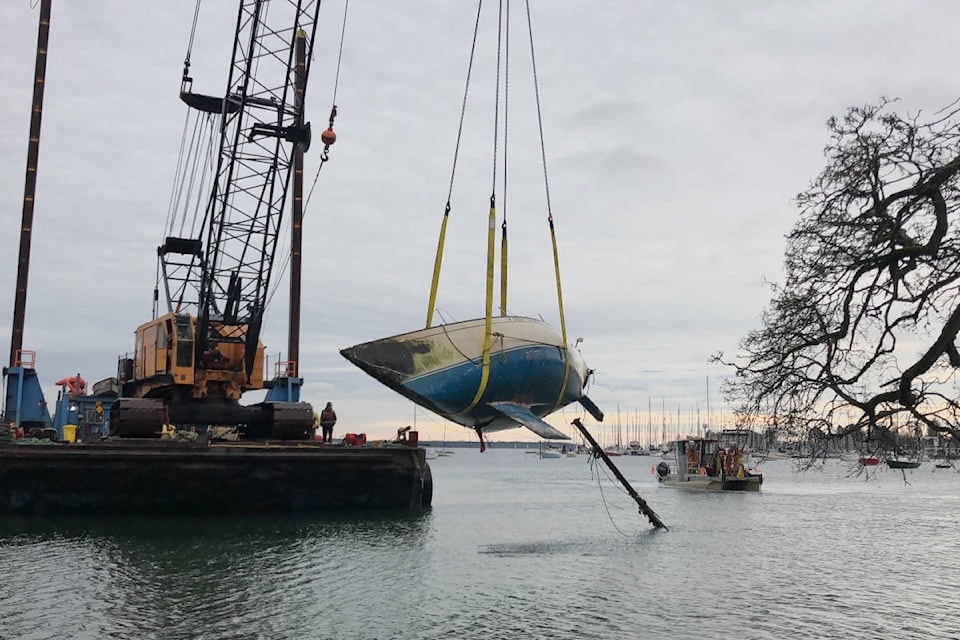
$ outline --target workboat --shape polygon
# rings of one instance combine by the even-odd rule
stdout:
[[[654,470],[658,480],[663,486],[707,490],[742,491],[759,491],[763,481],[761,470],[746,467],[742,451],[734,444],[724,447],[717,439],[705,438],[692,438],[676,441],[673,448],[675,453],[672,466],[666,461],[660,462]]]
[[[378,381],[416,403],[451,421],[473,429],[482,437],[489,433],[523,426],[545,439],[570,439],[541,418],[573,402],[578,402],[600,421],[603,414],[583,392],[591,372],[575,347],[564,343],[560,333],[541,319],[518,316],[495,316],[490,319],[489,357],[484,358],[486,327],[484,318],[436,326],[361,344],[341,350],[342,355]]]

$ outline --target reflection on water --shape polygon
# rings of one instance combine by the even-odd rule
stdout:
[[[847,477],[849,469],[837,464],[803,475],[794,474],[789,460],[766,463],[764,489],[758,494],[692,493],[658,486],[649,472],[649,458],[622,458],[616,464],[671,529],[655,533],[632,501],[584,458],[543,460],[514,451],[492,450],[482,455],[475,451],[432,461],[435,488],[434,509],[415,516],[335,514],[246,518],[4,518],[0,525],[0,638],[509,638],[716,637],[781,638],[959,638],[952,602],[960,583],[960,560],[956,551],[960,474],[921,468],[906,475],[880,470],[867,477]]]
[[[328,594],[356,582],[367,584],[354,592],[362,598],[364,589],[374,590],[378,582],[375,568],[384,556],[407,577],[415,574],[417,549],[423,546],[430,516],[427,512],[417,517],[391,516],[359,518],[355,515],[312,517],[234,518],[183,517],[76,519],[10,519],[0,524],[0,562],[4,577],[0,611],[4,615],[0,638],[135,637],[313,637],[314,627],[309,622],[321,615]],[[357,562],[361,556],[372,563]]]

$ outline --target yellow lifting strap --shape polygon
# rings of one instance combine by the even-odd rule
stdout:
[[[500,273],[501,277],[500,288],[500,294],[501,298],[500,307],[500,316],[507,316],[507,273],[508,275],[507,226],[505,219],[501,226],[502,231],[501,244],[501,256]]]
[[[485,391],[489,380],[491,343],[492,334],[491,326],[493,299],[494,266],[495,258],[495,231],[496,223],[495,198],[491,194],[488,227],[485,314],[485,329],[482,362],[481,380],[477,391],[472,401],[462,412],[466,413],[476,407]]]
[[[554,264],[557,292],[564,360],[565,370],[563,382],[560,388],[559,394],[551,411],[555,410],[561,403],[563,398],[569,376],[569,363],[568,344],[565,323],[558,252],[557,244],[553,222],[552,213],[548,213],[548,219],[553,251]]]
[[[441,227],[436,255],[429,300],[425,327],[430,328],[432,324],[432,318],[434,312],[441,268],[446,229],[449,217],[450,207],[449,199],[446,205]]]

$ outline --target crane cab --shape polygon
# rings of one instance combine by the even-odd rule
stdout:
[[[131,380],[138,381],[163,378],[165,384],[193,385],[195,380],[194,359],[194,345],[195,321],[191,315],[167,314],[142,325],[136,330],[135,349]]]
[[[312,434],[312,407],[306,402],[271,401],[242,406],[239,402],[244,391],[264,389],[263,368],[264,346],[258,340],[252,369],[248,377],[244,365],[247,325],[211,321],[207,347],[201,354],[197,346],[197,319],[189,314],[170,313],[145,323],[137,329],[134,355],[121,359],[119,376],[122,386],[122,395],[111,409],[110,433],[119,437],[152,438],[161,436],[165,424],[205,428],[211,425],[237,426],[239,435],[246,438],[308,439]]]
[[[121,367],[120,377],[125,385],[125,394],[134,397],[171,397],[178,388],[177,395],[198,398],[218,397],[238,401],[243,392],[263,388],[263,345],[259,343],[253,369],[248,379],[243,367],[245,326],[211,323],[212,333],[218,337],[203,354],[196,354],[196,318],[189,314],[170,313],[143,324],[136,331],[135,350],[133,358]]]

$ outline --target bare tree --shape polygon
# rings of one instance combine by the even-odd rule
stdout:
[[[736,373],[723,386],[724,395],[738,408],[740,422],[775,430],[779,435],[807,441],[817,453],[833,438],[849,435],[872,449],[894,449],[896,431],[905,426],[955,438],[960,437],[960,354],[957,347],[960,316],[960,107],[957,101],[922,123],[919,115],[900,116],[892,112],[894,101],[883,99],[876,105],[850,108],[844,117],[828,120],[827,167],[796,200],[800,218],[788,238],[783,285],[773,285],[773,297],[762,318],[762,327],[749,333],[740,343],[741,352],[731,361],[719,352],[712,360],[732,366]]]

